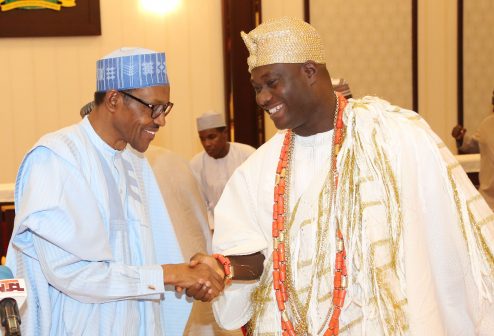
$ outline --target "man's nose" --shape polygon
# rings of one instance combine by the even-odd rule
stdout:
[[[269,105],[271,98],[272,100],[272,95],[270,91],[266,89],[261,89],[261,91],[257,93],[256,98],[257,103],[261,108],[266,109]]]
[[[153,118],[154,123],[160,127],[162,127],[166,125],[166,118],[164,114],[160,114],[159,116],[154,119]]]

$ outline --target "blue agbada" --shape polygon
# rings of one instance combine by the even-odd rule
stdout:
[[[17,179],[15,196],[16,208],[16,222],[6,262],[16,276],[25,279],[28,290],[28,304],[21,310],[24,335],[181,335],[190,311],[190,305],[184,297],[179,298],[173,289],[164,288],[161,264],[184,262],[161,195],[154,176],[146,159],[129,147],[122,151],[114,150],[97,135],[88,119],[84,118],[80,123],[42,137],[22,162]]]

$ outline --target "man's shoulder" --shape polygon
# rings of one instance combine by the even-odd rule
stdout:
[[[393,104],[381,98],[371,96],[367,96],[360,99],[349,99],[348,104],[345,110],[344,119],[345,123],[351,127],[361,128],[373,125],[379,127],[394,127],[392,125],[415,128],[420,128],[429,127],[426,121],[417,113],[411,110]]]
[[[35,147],[40,145],[45,146],[49,145],[50,146],[65,146],[72,142],[77,141],[81,138],[82,134],[80,124],[75,124],[68,126],[41,136],[37,143],[36,142]]]
[[[377,114],[382,114],[386,113],[391,116],[402,117],[408,117],[415,116],[418,114],[411,110],[395,105],[384,99],[374,96],[367,96],[357,99],[352,98],[348,100],[346,111],[350,110],[356,113],[360,114],[373,116]]]
[[[205,155],[205,151],[204,150],[200,152],[195,154],[191,159],[190,162],[193,163],[193,162],[195,163],[199,162],[204,155]]]
[[[53,180],[66,178],[68,173],[76,170],[80,170],[87,165],[87,157],[83,157],[83,153],[87,146],[84,146],[83,141],[78,140],[78,134],[77,125],[72,125],[53,132],[48,133],[42,136],[32,148],[26,154],[21,163],[18,173],[18,179],[25,178],[26,174],[31,174],[32,170],[37,172],[38,175],[43,176],[50,173],[50,176],[45,177]]]
[[[190,168],[195,172],[200,170],[202,166],[204,156],[207,155],[205,151],[204,150],[196,154],[190,159],[189,164]]]
[[[144,155],[152,166],[155,163],[160,164],[160,163],[176,165],[188,165],[188,161],[179,154],[172,151],[166,148],[155,145],[150,145],[148,149],[145,151]]]
[[[80,153],[81,149],[85,147],[84,142],[84,133],[79,124],[74,124],[46,134],[42,136],[32,148],[30,152],[39,147],[44,147],[49,149],[49,150],[66,159],[78,157]]]
[[[486,127],[486,126],[490,128],[491,127],[494,125],[494,112],[492,112],[492,113],[483,119],[480,125],[482,127]]]
[[[443,142],[434,132],[426,121],[416,112],[392,104],[385,100],[375,97],[365,97],[361,99],[350,99],[345,110],[344,121],[350,133],[366,139],[375,139],[377,135],[382,143],[395,148],[412,144],[419,139],[428,139],[429,142],[442,146]]]
[[[482,142],[486,142],[486,141],[491,143],[490,146],[492,146],[492,134],[494,127],[494,113],[491,112],[491,114],[484,118],[480,123],[477,129],[476,133],[479,138]],[[468,131],[467,134],[468,136]]]

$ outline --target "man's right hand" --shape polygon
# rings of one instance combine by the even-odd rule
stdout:
[[[206,264],[199,264],[192,266],[188,264],[168,264],[162,266],[164,274],[164,283],[167,285],[173,285],[180,291],[183,289],[187,289],[187,295],[192,296],[197,300],[206,301],[210,301],[220,294],[224,287],[224,282],[222,277],[209,266]]]
[[[209,266],[223,279],[225,278],[225,275],[223,267],[213,256],[204,254],[205,253],[196,253],[195,255],[191,257],[189,265],[194,266],[200,264],[205,264]]]
[[[451,135],[458,141],[462,141],[464,136],[466,132],[466,129],[461,125],[456,125],[453,129]]]

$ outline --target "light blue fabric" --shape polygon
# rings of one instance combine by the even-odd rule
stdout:
[[[16,219],[13,237],[7,255],[7,264],[17,277],[25,278],[29,295],[26,309],[21,312],[24,335],[182,335],[190,310],[190,305],[184,297],[178,298],[173,290],[164,290],[161,264],[184,262],[156,181],[146,159],[140,154],[129,148],[121,152],[114,150],[102,141],[85,118],[78,124],[43,137],[27,155],[20,167],[16,185]]]
[[[140,48],[122,48],[114,52],[97,61],[97,92],[104,92],[112,89],[119,90],[125,90],[160,85],[169,85],[166,66],[166,58],[164,53]]]

